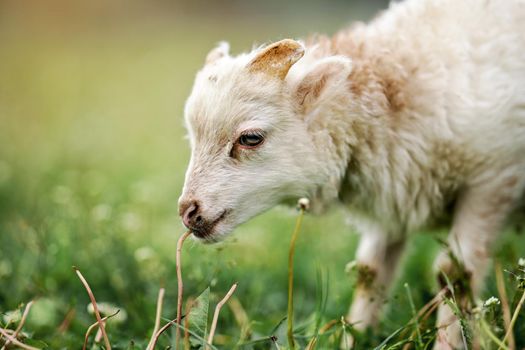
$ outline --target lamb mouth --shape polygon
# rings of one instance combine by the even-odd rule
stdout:
[[[215,220],[210,223],[202,226],[204,227],[195,228],[191,229],[193,235],[199,239],[215,241],[212,239],[213,235],[213,231],[217,224],[221,222],[231,210],[226,209],[222,212]]]

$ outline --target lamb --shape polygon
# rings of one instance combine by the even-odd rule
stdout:
[[[368,273],[367,283],[358,283],[347,320],[360,330],[374,324],[407,239],[411,233],[445,225],[450,228],[448,242],[451,254],[445,249],[435,260],[436,273],[466,279],[475,295],[479,295],[490,258],[490,250],[505,225],[525,200],[525,2],[518,0],[408,0],[396,3],[369,24],[356,24],[329,37],[320,35],[309,38],[304,42],[287,39],[232,57],[227,44],[222,43],[208,54],[205,65],[198,74],[185,108],[185,117],[192,153],[179,206],[183,223],[203,242],[219,241],[241,223],[281,203],[293,203],[300,197],[310,198],[313,213],[321,213],[337,202],[347,208],[349,217],[362,235],[356,258],[359,268]],[[448,305],[440,305],[437,322],[441,329],[434,349],[462,348],[459,325]]]

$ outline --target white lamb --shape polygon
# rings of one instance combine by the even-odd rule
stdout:
[[[409,233],[445,224],[451,227],[448,242],[451,251],[463,265],[463,271],[446,251],[438,256],[435,267],[453,278],[466,279],[475,294],[479,293],[490,257],[490,250],[512,213],[525,203],[525,2],[518,0],[409,0],[395,4],[368,25],[358,24],[331,37],[319,36],[303,42],[285,40],[233,57],[228,54],[228,45],[222,44],[208,54],[204,68],[198,73],[184,113],[193,150],[180,203],[180,213],[186,226],[205,242],[217,241],[241,223],[280,203],[294,203],[298,197],[309,197],[314,212],[321,212],[334,203],[343,203],[362,236],[357,253],[358,267],[367,274],[366,282],[357,285],[347,319],[360,330],[375,323],[381,305]],[[462,348],[462,341],[458,324],[449,308],[443,304],[438,311],[438,326],[442,327],[435,345],[436,349]]]

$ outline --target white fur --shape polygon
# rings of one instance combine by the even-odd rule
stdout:
[[[525,173],[525,2],[518,0],[409,0],[396,4],[368,25],[361,24],[340,32],[331,38],[319,37],[306,42],[304,56],[292,66],[284,81],[248,70],[252,61],[264,48],[234,57],[229,56],[224,45],[198,74],[185,113],[192,149],[192,155],[181,200],[198,199],[203,215],[213,219],[226,209],[228,214],[209,235],[215,241],[239,224],[277,204],[304,196],[309,197],[314,211],[319,212],[336,202],[345,204],[353,221],[363,235],[363,243],[358,250],[358,263],[371,267],[377,273],[374,288],[358,288],[349,318],[359,328],[374,323],[379,305],[377,290],[388,286],[405,239],[409,233],[445,222],[451,224],[450,247],[471,274],[474,291],[478,294],[489,257],[489,250],[510,213],[524,201]],[[263,129],[267,135],[265,143],[255,150],[243,150],[235,160],[229,156],[237,136],[247,128]],[[451,325],[441,336],[435,348],[461,347],[457,326]],[[441,254],[435,266],[445,272],[453,268],[446,254]],[[446,307],[441,307],[438,323],[444,325],[454,321]]]

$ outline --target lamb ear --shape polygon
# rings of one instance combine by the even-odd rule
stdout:
[[[331,87],[338,88],[339,83],[346,81],[352,69],[351,61],[349,58],[342,56],[330,56],[317,62],[309,72],[298,83],[295,90],[295,96],[298,103],[305,111],[316,102],[324,92],[325,92]]]
[[[229,55],[229,45],[228,43],[223,41],[219,43],[216,47],[209,52],[206,58],[205,63],[206,65],[211,64],[215,62],[220,59]]]
[[[302,44],[296,41],[289,39],[285,39],[268,46],[261,50],[249,64],[249,68],[250,72],[258,72],[267,74],[269,76],[278,78],[282,80],[285,78],[292,65],[296,63],[304,54],[304,48]]]

